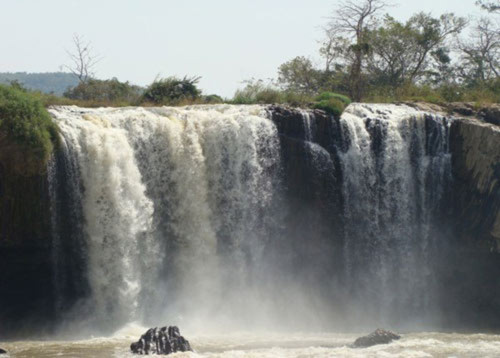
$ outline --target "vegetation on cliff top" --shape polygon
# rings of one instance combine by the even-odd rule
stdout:
[[[22,149],[23,154],[29,154],[33,158],[35,163],[45,164],[54,148],[58,143],[58,129],[41,101],[34,95],[14,86],[10,86],[0,85],[0,141],[11,140]],[[2,154],[6,156],[5,150],[11,146],[4,144]]]
[[[155,79],[149,86],[143,87],[120,81],[115,78],[104,80],[96,79],[94,70],[101,57],[93,53],[91,43],[78,35],[74,36],[74,50],[68,53],[72,63],[64,68],[70,71],[78,82],[77,86],[66,90],[63,97],[31,91],[31,97],[40,99],[44,106],[72,104],[87,107],[110,106],[139,106],[206,104],[214,103],[249,104],[283,104],[321,109],[338,116],[350,102],[349,98],[361,102],[427,102],[441,105],[450,102],[474,102],[477,107],[491,103],[500,103],[500,31],[498,23],[499,7],[496,2],[484,1],[476,2],[484,11],[483,16],[472,21],[447,12],[437,17],[427,13],[416,13],[404,22],[385,14],[387,6],[383,0],[346,0],[335,8],[324,27],[324,37],[320,42],[319,54],[322,60],[321,65],[305,56],[297,56],[279,66],[276,78],[265,81],[252,79],[244,82],[244,87],[236,91],[234,97],[224,99],[216,95],[204,95],[198,86],[199,77],[170,77]],[[19,83],[14,82],[14,87],[20,88]]]

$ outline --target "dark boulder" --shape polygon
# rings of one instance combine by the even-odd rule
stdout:
[[[368,347],[379,344],[385,344],[389,343],[394,340],[397,340],[401,338],[401,336],[393,332],[381,329],[377,329],[370,334],[366,336],[361,337],[356,340],[353,345],[356,348],[363,348]]]
[[[7,351],[1,348],[0,349],[0,354],[7,354]]]
[[[185,338],[181,336],[178,327],[174,326],[168,326],[170,327],[152,328],[142,335],[139,341],[131,344],[130,348],[133,354],[147,355],[152,354],[164,355],[172,353],[181,352],[192,351],[190,344]]]

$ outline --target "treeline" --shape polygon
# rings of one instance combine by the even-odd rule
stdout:
[[[79,82],[77,77],[70,73],[62,72],[40,73],[14,72],[4,72],[0,74],[0,83],[7,84],[13,82],[17,82],[26,88],[35,91],[40,91],[46,93],[52,93],[60,96],[69,88],[75,87]]]
[[[277,79],[265,82],[261,80],[248,81],[246,87],[236,93],[235,99],[243,103],[259,102],[277,98],[306,102],[323,92],[335,92],[350,96],[354,101],[379,102],[408,101],[423,101],[435,103],[460,101],[483,102],[500,102],[500,0],[492,2],[477,2],[484,12],[482,17],[473,20],[458,17],[451,13],[435,17],[423,12],[414,15],[406,21],[402,22],[386,14],[387,4],[382,0],[346,1],[335,10],[324,28],[324,37],[318,50],[324,64],[317,66],[309,57],[299,56],[279,66]]]
[[[79,81],[76,86],[67,88],[61,96],[54,94],[30,89],[19,81],[10,81],[8,85],[12,88],[29,94],[37,99],[47,107],[53,105],[78,105],[87,107],[110,106],[145,106],[166,105],[175,106],[193,104],[209,104],[224,103],[224,99],[217,95],[204,95],[197,85],[201,77],[186,77],[180,78],[173,76],[165,78],[157,79],[147,87],[142,87],[126,82],[122,82],[115,78],[103,80],[91,77]]]
[[[205,95],[198,87],[199,77],[169,77],[155,80],[147,88],[114,79],[102,80],[95,78],[93,69],[100,59],[93,54],[91,44],[78,35],[74,36],[75,51],[69,53],[72,63],[64,67],[72,73],[78,84],[66,90],[61,96],[37,94],[45,105],[58,104],[75,104],[83,106],[172,105],[223,103],[245,104],[262,103],[285,103],[298,106],[310,106],[326,109],[334,113],[349,103],[349,98],[355,101],[375,102],[420,101],[438,103],[462,101],[486,103],[500,102],[500,0],[476,2],[483,15],[476,19],[467,19],[448,13],[436,17],[423,12],[415,14],[406,21],[401,21],[386,14],[388,7],[384,0],[346,0],[334,10],[324,28],[324,36],[318,49],[321,60],[321,66],[306,56],[298,56],[279,66],[276,78],[266,81],[253,79],[246,81],[245,86],[237,91],[232,99],[224,99],[217,95]],[[21,82],[14,82],[14,86],[23,87]]]

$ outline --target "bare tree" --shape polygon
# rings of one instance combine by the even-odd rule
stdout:
[[[93,53],[92,45],[90,41],[85,41],[82,35],[77,34],[73,34],[73,41],[74,49],[71,51],[66,50],[71,62],[70,64],[62,66],[79,78],[80,83],[85,83],[94,76],[94,70],[96,65],[102,58]]]
[[[482,17],[477,23],[471,33],[469,41],[458,41],[458,48],[461,53],[462,64],[461,68],[462,76],[466,81],[476,84],[495,78],[500,78],[500,31],[495,26],[490,19]]]
[[[324,29],[325,37],[321,42],[320,40],[321,47],[319,51],[325,62],[325,72],[328,73],[332,71],[332,68],[339,66],[343,67],[347,64],[352,62],[352,55],[349,50],[350,44],[350,40],[339,35],[335,28],[325,27]]]
[[[477,3],[476,4],[480,6],[484,9],[490,12],[493,12],[500,13],[500,0],[487,1],[483,0],[479,0],[475,2]]]
[[[366,34],[377,24],[377,14],[389,5],[383,0],[366,0],[358,1],[348,0],[341,3],[332,16],[327,27],[327,38],[334,40],[336,37],[331,34],[342,34],[350,38],[353,42],[349,48],[353,55],[350,65],[350,88],[351,96],[354,100],[359,101],[362,95],[362,71],[364,59],[369,51],[369,46],[366,40]],[[327,58],[327,66],[331,65],[331,58]]]

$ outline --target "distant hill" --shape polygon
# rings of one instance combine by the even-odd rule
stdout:
[[[16,80],[28,89],[37,90],[47,93],[53,93],[57,95],[61,95],[69,88],[75,87],[78,83],[78,79],[73,74],[64,72],[42,73],[33,73],[21,72],[11,73],[7,72],[5,73],[0,73],[0,83],[7,83]]]

